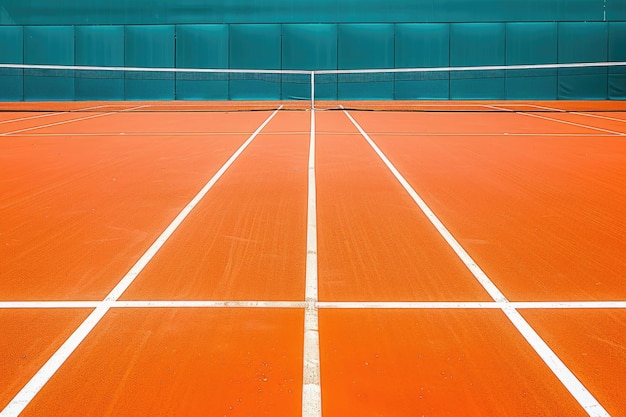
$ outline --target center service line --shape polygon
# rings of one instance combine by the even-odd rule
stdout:
[[[271,114],[225,163],[220,169],[185,207],[113,289],[105,299],[99,303],[95,309],[39,370],[11,401],[0,414],[0,417],[15,417],[19,415],[88,335],[131,284],[147,264],[156,254],[193,209],[261,131],[274,117],[282,107],[282,106]]]
[[[319,348],[318,315],[318,274],[317,251],[316,196],[315,165],[315,110],[311,109],[310,143],[308,167],[308,198],[307,221],[307,240],[305,297],[306,303],[304,322],[303,375],[302,410],[302,417],[321,417],[320,355]]]
[[[590,416],[605,417],[610,415],[570,370],[541,338],[512,305],[504,295],[457,241],[438,218],[369,136],[349,113],[344,110],[345,114],[412,198],[457,255],[494,300],[503,304],[501,310],[541,358],[578,402]]]

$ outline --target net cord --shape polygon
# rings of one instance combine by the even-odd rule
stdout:
[[[315,76],[320,75],[361,74],[378,74],[425,73],[493,71],[549,69],[596,68],[602,68],[626,66],[626,61],[607,61],[605,62],[559,63],[512,65],[467,66],[429,67],[399,68],[361,69],[302,70],[266,69],[201,68],[143,67],[93,66],[50,65],[32,64],[0,64],[0,69],[45,70],[105,71],[138,72],[200,73],[227,74],[279,74],[310,75],[310,108],[315,110]]]
[[[93,66],[46,65],[16,64],[0,64],[0,68],[15,69],[35,69],[48,70],[103,71],[138,72],[161,72],[184,73],[221,73],[244,74],[292,74],[309,75],[313,71],[303,70],[282,70],[260,69],[233,69],[225,68],[221,69],[217,68],[185,68],[163,67],[121,67],[103,66],[99,67]]]
[[[311,71],[311,110],[315,110],[315,71]]]
[[[394,73],[431,72],[477,71],[514,70],[552,69],[577,68],[585,68],[606,67],[625,66],[626,62],[588,62],[586,63],[533,64],[521,65],[505,65],[483,66],[467,66],[445,67],[428,67],[406,68],[370,69],[323,70],[312,71],[317,75],[346,74]]]
[[[17,69],[71,70],[92,71],[152,72],[194,73],[240,73],[249,74],[253,73],[268,74],[328,75],[337,74],[399,73],[422,72],[480,71],[510,70],[555,69],[605,67],[626,66],[626,61],[608,61],[603,62],[563,63],[541,64],[509,65],[475,66],[424,67],[404,68],[353,69],[309,70],[265,69],[243,69],[221,68],[188,68],[166,67],[137,67],[91,66],[51,65],[27,64],[0,64],[0,68]]]

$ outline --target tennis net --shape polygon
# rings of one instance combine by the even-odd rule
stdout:
[[[0,64],[0,111],[87,111],[92,109],[157,111],[185,110],[202,111],[269,110],[281,105],[286,109],[342,109],[424,111],[484,111],[515,110],[516,105],[523,106],[523,102],[565,100],[569,102],[564,108],[576,110],[623,110],[626,97],[626,62],[586,63],[423,68],[299,70],[277,70],[182,68],[157,68]],[[533,111],[552,111],[550,106],[533,105]],[[139,100],[150,105],[135,106]],[[497,106],[503,102],[507,103],[506,107]],[[84,102],[96,102],[89,106]]]

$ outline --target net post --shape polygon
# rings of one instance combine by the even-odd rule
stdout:
[[[314,110],[315,108],[315,71],[311,71],[311,83],[310,81],[311,87],[311,110]]]

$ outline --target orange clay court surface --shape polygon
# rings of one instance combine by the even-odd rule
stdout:
[[[201,103],[180,107],[166,103],[72,103],[75,109],[41,112],[17,103],[0,106],[0,137],[0,416],[301,416],[305,417],[522,416],[626,416],[626,102],[474,103],[413,103],[415,111],[394,111],[393,105],[380,111],[287,111],[266,103],[267,111],[237,111],[246,106],[204,111]]]

